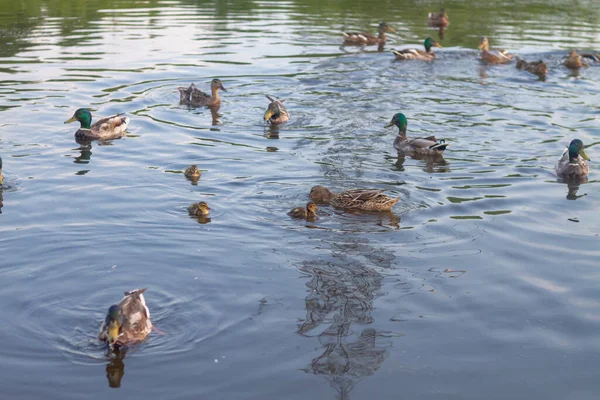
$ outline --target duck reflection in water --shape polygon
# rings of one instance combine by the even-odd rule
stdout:
[[[356,250],[363,256],[376,250],[363,244],[335,245],[341,251],[333,253],[334,258],[340,258],[331,262],[321,261],[316,263],[306,262],[299,269],[312,278],[306,285],[311,293],[305,298],[306,318],[298,328],[296,333],[308,337],[312,331],[319,331],[317,337],[323,348],[321,354],[314,358],[304,371],[325,376],[338,393],[338,399],[349,399],[350,393],[358,381],[375,373],[381,366],[387,355],[387,346],[377,346],[376,339],[380,335],[374,328],[364,328],[357,338],[352,333],[352,323],[362,325],[374,323],[371,314],[373,302],[381,288],[383,278],[375,269],[349,259],[346,254]],[[318,327],[323,324],[329,325],[324,329]]]
[[[264,136],[265,137],[269,139],[279,139],[280,128],[279,125],[274,124],[270,124],[265,127],[265,131]]]
[[[588,176],[584,177],[559,178],[558,181],[567,184],[568,192],[566,198],[569,200],[576,200],[587,195],[586,193],[579,195],[577,194],[581,184],[585,184],[588,183]]]
[[[208,107],[210,109],[212,120],[212,125],[215,126],[221,125],[221,121],[220,118],[222,115],[218,112],[220,108],[220,103],[219,105]]]
[[[451,171],[449,162],[444,159],[443,155],[439,154],[435,155],[428,155],[415,153],[410,155],[410,158],[417,160],[424,161],[420,164],[423,171],[427,173],[447,173]],[[404,164],[406,160],[406,155],[402,153],[398,153],[398,156],[394,165],[398,170],[403,172],[405,169]]]
[[[76,138],[76,142],[81,146],[75,150],[79,150],[80,154],[74,158],[74,163],[79,164],[88,164],[90,161],[92,153],[91,151],[92,147],[92,140],[87,139],[83,138]]]
[[[106,367],[106,376],[108,380],[109,387],[114,388],[119,388],[121,385],[121,381],[124,375],[124,370],[125,366],[123,360],[127,352],[126,347],[121,346],[109,351],[107,355],[109,361]]]

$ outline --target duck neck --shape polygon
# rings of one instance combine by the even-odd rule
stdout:
[[[385,42],[386,40],[386,38],[385,31],[381,29],[380,28],[378,38],[380,42]]]
[[[212,98],[214,102],[219,102],[219,97],[218,93],[219,89],[218,87],[212,87],[211,90],[211,98]]]
[[[579,154],[578,152],[572,152],[570,149],[569,152],[569,162],[572,163],[576,163],[578,162]]]

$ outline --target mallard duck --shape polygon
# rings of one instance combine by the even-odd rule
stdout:
[[[317,207],[314,202],[311,201],[306,204],[306,207],[297,207],[292,210],[287,214],[293,218],[304,219],[308,219],[315,218],[316,214]]]
[[[328,189],[322,186],[314,186],[311,190],[309,196],[312,201],[324,204],[330,204],[335,207],[345,209],[356,209],[368,211],[389,211],[401,198],[392,198],[386,195],[382,194],[382,190],[357,189],[349,190],[336,194],[332,192]]]
[[[101,119],[92,125],[91,126],[92,117],[91,113],[88,109],[80,108],[74,114],[71,118],[64,122],[66,124],[76,121],[80,121],[80,128],[75,132],[75,137],[81,139],[99,139],[103,140],[118,138],[124,136],[126,130],[129,122],[129,118],[119,114],[109,117]]]
[[[564,60],[563,65],[568,68],[573,69],[579,69],[583,67],[587,67],[587,64],[583,62],[579,54],[574,50],[572,50],[567,58]]]
[[[264,114],[264,120],[269,123],[274,125],[281,124],[289,120],[289,114],[286,109],[282,104],[286,99],[278,100],[268,95],[266,95],[270,102],[266,111]]]
[[[428,25],[435,27],[445,27],[449,25],[449,20],[448,15],[445,9],[443,8],[442,7],[439,13],[431,12],[428,15]]]
[[[384,22],[380,22],[378,29],[378,37],[372,34],[367,32],[342,32],[344,36],[344,45],[358,45],[362,46],[367,45],[384,45],[387,39],[385,32],[394,32],[396,31]]]
[[[188,208],[188,211],[190,215],[200,217],[204,217],[209,215],[211,209],[206,202],[202,201],[200,202],[191,204]]]
[[[405,115],[401,113],[397,113],[385,127],[386,128],[396,125],[399,129],[399,133],[394,142],[394,148],[400,153],[415,153],[427,155],[441,155],[445,149],[450,145],[443,140],[437,141],[434,136],[423,138],[416,138],[410,139],[406,137],[407,125],[407,119]]]
[[[583,142],[578,139],[574,139],[564,151],[555,168],[555,171],[558,176],[567,178],[572,177],[583,177],[589,174],[589,168],[585,160],[589,161],[590,159],[585,152]]]
[[[124,293],[124,297],[118,305],[112,305],[109,309],[104,322],[102,324],[98,338],[102,341],[106,341],[111,347],[115,345],[122,345],[143,340],[152,331],[152,324],[150,318],[150,313],[145,301],[143,294],[147,288],[142,289],[137,289]]]
[[[546,64],[542,60],[529,62],[525,61],[526,60],[519,59],[516,64],[516,68],[523,70],[539,76],[545,76],[548,72],[548,68]]]
[[[211,82],[211,95],[209,95],[196,88],[196,86],[192,83],[188,88],[180,87],[178,89],[180,96],[180,103],[196,107],[201,106],[215,106],[220,105],[219,90],[227,91],[224,87],[220,79],[213,79]]]
[[[2,159],[0,156],[0,187],[4,182],[4,178],[2,172]]]
[[[194,164],[185,169],[184,174],[186,178],[193,180],[197,180],[201,177],[201,173],[196,164]]]
[[[392,49],[391,52],[395,55],[396,59],[401,60],[420,60],[429,61],[435,59],[436,55],[431,50],[432,47],[442,47],[439,43],[435,41],[429,37],[425,39],[424,44],[425,50],[414,49],[410,49],[396,50]]]
[[[506,53],[506,51],[502,49],[498,50],[489,50],[489,41],[487,37],[482,37],[478,48],[481,50],[480,57],[483,62],[491,64],[502,64],[510,62],[514,56],[511,54]]]

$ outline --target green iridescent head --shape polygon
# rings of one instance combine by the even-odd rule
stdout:
[[[394,125],[398,127],[399,129],[399,133],[402,135],[406,135],[407,125],[407,120],[406,116],[402,113],[398,113],[393,116],[393,117],[390,122],[386,125],[385,124],[385,128],[390,127]]]
[[[123,316],[121,308],[119,305],[112,305],[109,309],[106,316],[105,320],[105,324],[107,331],[107,340],[109,344],[114,344],[118,339],[120,329],[123,324]]]
[[[429,37],[427,37],[424,42],[424,46],[427,52],[430,52],[432,47],[442,47],[440,44]]]
[[[81,125],[81,128],[86,129],[90,129],[92,118],[91,112],[87,109],[83,108],[79,108],[70,119],[64,122],[65,124],[70,123],[75,121],[79,121]]]
[[[571,141],[571,142],[568,149],[569,153],[570,162],[576,162],[578,156],[581,156],[584,160],[588,160],[589,162],[590,158],[587,155],[584,150],[584,146],[582,141],[578,139],[575,139]]]

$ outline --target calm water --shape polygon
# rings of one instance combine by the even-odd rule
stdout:
[[[599,9],[596,2],[445,2],[451,18],[435,63],[393,62],[391,53],[340,47],[342,29],[374,29],[383,18],[397,30],[385,48],[420,45],[425,35],[439,35],[425,26],[425,13],[439,9],[440,3],[401,1],[375,7],[360,1],[328,2],[79,1],[26,0],[0,3],[0,148],[6,179],[0,218],[0,344],[0,387],[3,399],[125,398],[228,399],[596,399],[599,392],[600,330],[600,231],[598,173],[594,161],[589,181],[579,187],[557,182],[552,167],[567,143],[576,136],[585,142],[592,160],[599,159],[600,66],[592,66],[575,75],[561,66],[561,58],[571,47],[600,50]],[[94,337],[109,305],[135,287],[149,287],[146,298],[159,332],[124,354],[109,356]],[[381,188],[403,198],[390,214],[350,213],[323,207],[316,223],[289,220],[285,212],[306,202],[309,188],[318,183],[338,190],[357,187]],[[78,107],[90,107],[97,117],[125,111],[131,118],[128,137],[108,143],[76,144],[73,125],[62,125]],[[392,146],[396,130],[382,128],[400,110],[409,118],[409,135],[443,137],[452,144],[442,160],[398,159]],[[545,82],[509,66],[481,67],[475,49],[480,35],[489,35],[492,44],[531,59],[547,59],[551,71]],[[221,78],[226,88],[219,113],[179,106],[176,88],[193,82],[205,91],[213,77]],[[265,93],[286,99],[293,120],[277,132],[264,127],[261,118],[267,104]],[[186,213],[188,203],[205,199],[213,209],[209,223],[200,224]],[[204,173],[196,186],[183,178],[183,168],[196,162]]]

